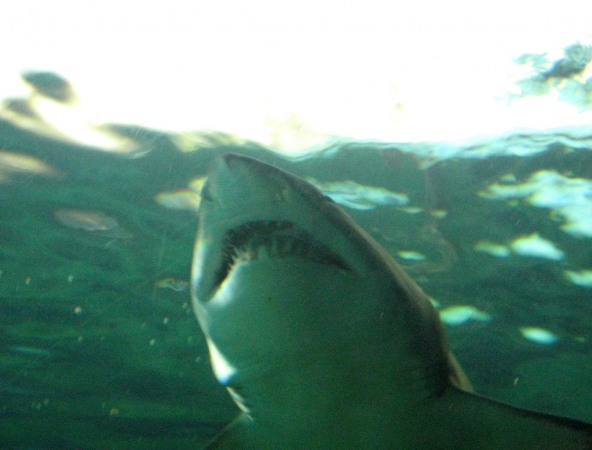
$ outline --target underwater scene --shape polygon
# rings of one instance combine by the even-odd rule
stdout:
[[[401,124],[401,134],[351,127],[347,113],[319,126],[314,115],[296,114],[287,106],[280,122],[272,118],[255,126],[247,110],[227,111],[227,99],[211,96],[212,122],[203,122],[203,111],[196,107],[196,125],[176,127],[114,115],[91,120],[93,110],[83,101],[94,85],[86,85],[45,61],[34,69],[29,62],[18,72],[2,75],[20,88],[3,94],[0,110],[0,449],[127,449],[204,449],[242,410],[249,415],[249,399],[223,385],[235,374],[212,343],[207,316],[196,320],[198,281],[214,275],[202,265],[195,241],[205,213],[199,207],[217,194],[208,174],[219,176],[222,155],[233,153],[262,161],[303,179],[340,208],[389,254],[425,293],[446,331],[448,344],[477,394],[521,408],[592,423],[592,118],[592,45],[583,40],[562,42],[558,52],[523,52],[506,62],[516,70],[509,90],[496,90],[502,121],[492,128],[458,134],[450,119],[435,112],[425,120],[442,129],[434,135],[419,135],[411,119],[416,113],[399,92],[388,106],[388,119]],[[291,234],[267,254],[258,254],[256,231],[243,230],[223,237],[244,246],[225,262],[230,273],[236,264],[288,255],[350,270],[346,261],[321,246],[294,248],[294,240],[305,244],[304,234]],[[539,111],[558,111],[559,121],[508,126],[504,121]],[[232,193],[248,206],[258,193],[235,184]],[[343,331],[345,350],[356,348],[360,339]],[[592,448],[592,436],[586,436],[572,448]],[[262,232],[275,232],[286,223],[263,224]],[[232,126],[219,125],[226,113],[233,118]],[[304,441],[300,448],[328,448]],[[351,448],[389,448],[352,444]],[[139,99],[140,110],[152,107]],[[125,80],[133,91],[133,78]]]

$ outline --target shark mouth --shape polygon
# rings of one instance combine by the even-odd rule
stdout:
[[[289,221],[252,221],[227,231],[222,241],[222,263],[216,277],[217,285],[221,284],[227,277],[237,263],[254,261],[263,258],[299,258],[324,265],[335,266],[343,270],[351,270],[344,260],[323,244],[316,240],[306,231],[299,228],[293,223]]]

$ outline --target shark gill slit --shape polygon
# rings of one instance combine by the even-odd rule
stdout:
[[[346,262],[326,246],[315,239],[306,231],[297,227],[292,221],[270,221],[260,220],[248,222],[226,232],[222,246],[222,263],[216,275],[216,285],[221,284],[227,277],[237,262],[247,262],[259,259],[263,257],[272,258],[284,258],[288,257],[305,259],[320,264],[334,266],[347,271],[352,271]]]

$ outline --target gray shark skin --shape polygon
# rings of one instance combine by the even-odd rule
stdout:
[[[470,393],[469,383],[449,351],[441,321],[427,297],[394,260],[336,204],[307,182],[273,166],[242,156],[229,153],[216,161],[203,188],[192,274],[192,293],[195,312],[208,344],[213,370],[220,383],[226,387],[242,412],[208,447],[214,449],[331,449],[470,450],[592,449],[592,424],[519,409]]]

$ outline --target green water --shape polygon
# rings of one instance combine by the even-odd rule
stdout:
[[[510,172],[520,179],[540,169],[552,168],[579,177],[592,178],[592,154],[553,144],[535,156],[448,160],[424,169],[409,155],[367,144],[344,145],[331,155],[292,163],[255,146],[217,145],[190,153],[179,152],[167,135],[140,129],[130,130],[145,151],[142,156],[131,158],[42,139],[0,122],[0,149],[14,154],[33,156],[56,170],[52,176],[3,165],[7,176],[0,185],[0,442],[0,449],[151,449],[200,448],[237,413],[234,405],[211,374],[205,344],[190,307],[189,291],[157,286],[165,278],[189,282],[196,213],[165,208],[155,201],[156,194],[187,188],[189,181],[204,175],[213,157],[228,150],[258,157],[301,175],[325,181],[350,180],[407,194],[411,205],[422,209],[414,214],[388,205],[349,213],[393,254],[402,249],[420,252],[427,257],[424,261],[399,260],[420,285],[444,307],[454,305],[472,305],[492,316],[489,322],[472,321],[448,328],[452,347],[472,381],[476,391],[516,405],[592,421],[592,306],[589,289],[566,282],[561,271],[589,266],[592,255],[589,239],[572,237],[560,229],[561,221],[551,220],[548,210],[484,199],[476,193]],[[563,262],[523,257],[497,258],[472,250],[481,238],[502,242],[536,231],[553,241],[567,254]],[[102,225],[60,221],[56,210],[95,211],[116,221]],[[556,344],[546,345],[525,340],[517,329],[524,326],[542,327],[560,337]],[[444,209],[448,214],[439,220],[427,212]]]

